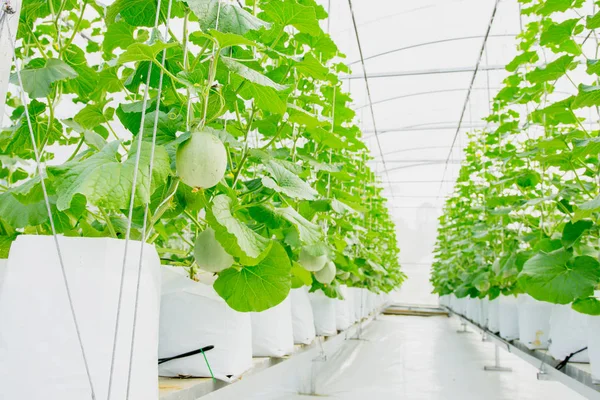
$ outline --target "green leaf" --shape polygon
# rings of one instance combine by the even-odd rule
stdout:
[[[260,312],[276,306],[287,297],[291,288],[291,262],[284,248],[277,242],[273,242],[268,255],[258,264],[254,266],[247,266],[240,269],[230,268],[221,272],[214,284],[214,289],[227,303],[233,309],[240,312]]]
[[[115,141],[108,144],[99,152],[83,160],[74,160],[57,167],[48,167],[49,173],[56,178],[57,206],[59,210],[68,209],[74,196],[80,194],[86,197],[88,203],[111,209],[127,209],[129,205],[135,167],[135,151],[137,147],[135,141],[126,162],[120,162],[118,152],[119,142]],[[139,206],[149,203],[151,194],[155,188],[163,185],[167,177],[171,173],[170,162],[167,152],[162,146],[156,146],[151,188],[149,168],[151,143],[142,143],[135,195],[135,205]]]
[[[211,29],[209,31],[210,35],[214,37],[217,41],[221,49],[234,46],[241,46],[256,47],[257,43],[238,34],[232,33],[224,33],[217,30]]]
[[[549,81],[553,81],[558,79],[577,66],[577,63],[574,63],[574,57],[569,55],[565,55],[542,67],[538,67],[527,75],[527,79],[532,83],[540,83]]]
[[[36,226],[46,222],[48,219],[48,214],[39,178],[37,177],[26,182],[19,186],[0,194],[0,219],[6,222],[14,228],[24,228],[28,226]]]
[[[200,26],[203,31],[207,31],[210,29],[216,29],[221,32],[242,35],[246,34],[249,30],[257,30],[262,27],[269,28],[269,24],[262,20],[254,16],[240,7],[217,0],[187,0],[187,4],[198,19]]]
[[[134,26],[154,27],[157,10],[157,0],[117,0],[108,7],[106,19],[108,25],[116,21],[119,14],[128,24]],[[183,15],[179,1],[173,1],[171,17],[181,16]],[[161,1],[161,11],[163,15],[167,15],[169,3],[168,1]]]
[[[230,58],[222,57],[221,60],[224,65],[232,72],[253,83],[263,86],[270,87],[276,90],[280,91],[285,90],[288,86],[281,85],[271,80],[271,79],[257,71],[252,69],[241,63]]]
[[[594,258],[587,256],[581,256],[573,259],[571,253],[564,249],[560,249],[549,253],[539,253],[526,262],[519,278],[527,293],[538,300],[561,304],[568,304],[580,297],[591,296],[594,292],[594,288],[600,281],[600,264]]]
[[[246,84],[241,88],[240,95],[247,100],[253,99],[257,107],[275,114],[281,115],[285,114],[287,107],[287,101],[281,98],[277,91],[271,87],[259,85],[246,81]]]
[[[38,68],[30,68],[21,70],[20,72],[24,90],[28,93],[31,98],[40,98],[47,97],[51,92],[51,87],[54,82],[75,78],[79,75],[71,66],[60,60],[51,58],[46,61],[45,66]],[[16,73],[11,75],[10,82],[16,85],[19,84]]]
[[[567,223],[564,228],[562,238],[562,243],[565,248],[571,247],[583,234],[583,233],[589,229],[593,226],[593,222],[588,220],[581,220],[574,223],[570,222]]]
[[[9,255],[10,250],[12,243],[16,239],[18,235],[15,234],[10,236],[4,235],[0,235],[0,259],[7,259]]]
[[[578,205],[579,210],[594,211],[599,211],[600,209],[600,195],[594,199]]]
[[[262,4],[262,8],[265,15],[274,22],[283,27],[290,25],[294,26],[298,31],[315,36],[319,36],[322,32],[316,17],[315,7],[305,6],[299,4],[294,1],[271,1],[266,3]]]
[[[136,43],[133,34],[135,28],[124,21],[120,21],[113,24],[108,24],[104,39],[102,43],[104,52],[108,56],[112,55],[114,49],[118,48],[125,49],[131,44]]]
[[[600,300],[595,297],[586,297],[588,298],[583,298],[575,300],[572,305],[572,308],[576,311],[580,313],[596,316],[600,316]]]
[[[273,178],[265,177],[262,178],[262,182],[264,186],[291,197],[297,199],[314,200],[318,194],[311,186],[296,175],[288,170],[280,164],[274,161],[269,161],[265,167],[271,176]]]
[[[308,271],[304,268],[297,262],[293,262],[291,270],[292,276],[292,288],[296,289],[305,286],[311,286],[313,281],[313,277],[312,273]]]
[[[592,16],[587,16],[586,19],[586,28],[591,30],[595,29],[600,28],[600,12],[598,12]]]
[[[290,207],[284,208],[274,208],[274,212],[290,222],[296,229],[303,243],[309,245],[316,244],[323,240],[322,230],[319,226],[307,220],[294,209]]]
[[[585,107],[589,107],[596,106],[600,105],[600,86],[593,86],[581,84],[578,89],[578,93],[575,97],[572,105],[574,109]]]
[[[544,16],[548,16],[556,12],[564,12],[568,10],[572,7],[574,7],[574,3],[580,2],[580,0],[546,0],[540,4],[540,8],[537,10],[537,14]]]
[[[238,258],[243,265],[256,265],[265,255],[271,244],[270,240],[260,235],[251,229],[234,215],[234,204],[232,199],[226,195],[222,194],[214,198],[212,207],[207,211],[207,220],[211,226],[215,231],[215,235],[217,239],[228,253]]]
[[[538,61],[539,57],[535,51],[527,51],[516,56],[510,63],[506,65],[506,70],[510,72],[515,72],[521,65],[526,64],[532,64]]]
[[[176,42],[166,43],[158,41],[150,45],[139,43],[134,43],[128,46],[126,51],[119,56],[118,63],[121,64],[129,62],[148,61],[154,61],[156,57],[162,50],[179,45]]]

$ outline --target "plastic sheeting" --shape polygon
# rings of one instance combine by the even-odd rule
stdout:
[[[489,301],[488,297],[481,299],[481,305],[480,309],[479,322],[480,326],[485,327],[488,325],[489,302]]]
[[[495,298],[494,300],[490,300],[488,304],[488,313],[487,326],[488,330],[494,333],[498,333],[500,329],[499,314],[500,298]]]
[[[501,337],[507,340],[512,340],[519,339],[519,322],[517,302],[517,296],[501,296],[499,306],[499,333]]]
[[[254,357],[281,357],[291,354],[294,349],[294,339],[292,319],[292,309],[289,295],[284,301],[276,306],[262,312],[256,313],[251,313],[252,331],[252,353]]]
[[[573,310],[570,305],[560,305],[554,304],[550,321],[550,345],[548,350],[550,355],[558,360],[563,360],[571,354],[588,347],[588,324],[589,320],[587,315],[581,314]],[[570,362],[589,362],[589,358],[588,349],[572,357]]]
[[[539,301],[526,294],[521,294],[518,298],[519,339],[524,345],[530,349],[547,349],[549,344],[550,323],[550,319],[552,311],[552,304]]]
[[[290,296],[292,311],[292,322],[294,343],[299,344],[308,344],[312,343],[316,336],[314,320],[312,308],[308,295],[308,287],[305,286],[297,289],[291,289]]]
[[[315,292],[309,293],[309,297],[313,312],[316,335],[319,336],[331,336],[337,334],[335,300],[328,297],[320,290]]]
[[[36,400],[49,399],[72,400],[90,399],[91,392],[67,297],[59,260],[53,236],[20,235],[12,245],[0,302],[0,398],[8,400],[19,399]],[[107,399],[108,386],[125,241],[107,238],[58,237],[76,315],[97,399]],[[160,293],[160,260],[153,245],[145,245],[141,274],[135,343],[131,367],[130,400],[147,400],[158,399],[158,324]],[[112,391],[113,398],[125,398],[130,358],[137,279],[141,242],[130,241],[124,276],[120,320],[114,364]]]
[[[162,284],[160,324],[159,358],[171,357],[193,351],[212,344],[215,348],[205,353],[213,373],[217,379],[228,381],[240,375],[252,366],[252,334],[249,314],[236,312],[215,292],[212,286],[189,279],[181,268],[162,267]],[[210,377],[211,373],[202,354],[191,356],[166,362],[159,366],[159,376],[175,377],[180,376]]]
[[[336,323],[336,327],[338,331],[340,331],[348,329],[354,321],[354,313],[353,309],[354,305],[352,301],[351,293],[346,286],[341,286],[340,291],[344,297],[344,300],[336,299],[335,301]],[[350,315],[352,309],[352,316]]]

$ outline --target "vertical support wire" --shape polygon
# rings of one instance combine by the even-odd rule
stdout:
[[[135,156],[135,161],[128,215],[128,220],[127,224],[123,258],[121,269],[120,281],[113,341],[107,393],[107,399],[110,400],[111,396],[118,339],[118,334],[120,326],[120,320],[127,260],[128,250],[132,225],[133,213],[139,168],[141,155],[146,112],[148,101],[152,70],[152,63],[149,63],[142,104],[142,110],[139,133],[137,139],[137,152]],[[154,30],[157,31],[159,25],[161,6],[161,0],[157,0],[157,9],[155,17]],[[142,241],[141,245],[143,249],[144,244]]]
[[[145,244],[147,237],[147,226],[150,202],[145,205],[143,219],[141,243],[139,257],[134,305],[133,324],[130,345],[130,349],[126,393],[126,400],[130,398],[131,384],[131,378],[133,366],[133,359],[135,347],[135,340],[137,329],[137,322],[139,301]],[[149,170],[149,182],[148,187],[152,186],[152,175],[154,164],[157,131],[158,129],[162,91],[164,76],[164,71],[161,69],[159,76],[159,81],[158,85],[155,112],[153,124],[152,141],[150,153]],[[173,0],[169,0],[164,32],[162,40],[168,42],[168,32]],[[166,49],[163,49],[161,59],[161,64],[164,68],[166,61]]]
[[[92,400],[96,399],[94,387],[88,362],[83,343],[81,332],[75,311],[73,300],[70,288],[63,257],[56,230],[52,213],[50,202],[44,177],[44,172],[39,150],[36,141],[28,108],[28,101],[25,92],[21,75],[21,70],[18,61],[15,42],[12,37],[10,28],[10,24],[6,23],[7,30],[15,64],[16,75],[20,89],[21,98],[24,108],[24,112],[36,161],[36,166],[39,176],[45,204],[48,215],[54,242],[56,248],[61,270],[62,278],[66,293],[70,311],[82,357],[90,389]],[[4,21],[8,20],[4,17]]]

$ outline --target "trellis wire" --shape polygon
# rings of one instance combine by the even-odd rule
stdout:
[[[115,324],[108,384],[107,393],[107,400],[111,399],[112,388],[119,328],[125,277],[126,264],[131,231],[135,196],[141,155],[147,103],[148,103],[149,92],[152,70],[152,61],[148,66],[146,83],[143,96],[140,126],[137,139],[137,151],[135,161],[128,215],[123,260],[121,270],[119,290]],[[154,24],[154,31],[158,30],[162,0],[158,0]],[[143,249],[145,243],[141,242],[140,244]]]
[[[63,258],[57,235],[48,194],[44,178],[44,173],[41,160],[34,133],[28,108],[28,102],[23,85],[20,68],[18,64],[15,42],[13,39],[9,24],[6,24],[9,41],[12,49],[18,83],[20,90],[21,98],[24,108],[24,112],[36,161],[36,166],[39,176],[45,204],[49,219],[51,229],[61,269],[62,277],[69,305],[71,315],[74,325],[88,381],[90,388],[92,400],[96,399],[95,393],[88,362],[83,343],[79,325],[77,320],[70,288],[69,285]],[[2,8],[3,12],[3,22],[6,22],[6,8],[7,2],[5,2]]]
[[[137,323],[139,299],[144,250],[147,237],[147,225],[150,201],[145,206],[144,211],[141,242],[137,274],[136,291],[135,296],[133,322],[130,346],[129,362],[126,391],[126,399],[129,399],[131,386],[131,378],[135,345],[135,337],[137,330]],[[159,114],[164,76],[164,72],[161,68],[159,78],[152,136],[152,143],[150,152],[149,171],[149,182],[148,187],[151,188],[152,182],[152,173],[154,166],[154,162],[156,142],[156,138],[159,120]],[[172,0],[169,0],[167,14],[165,24],[165,30],[162,39],[167,43],[169,26],[172,8]],[[162,51],[161,64],[164,68],[166,61],[166,49]],[[140,134],[142,135],[142,129]]]

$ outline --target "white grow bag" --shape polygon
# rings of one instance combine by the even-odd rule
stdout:
[[[476,298],[467,298],[466,303],[467,301],[466,318],[478,324],[480,324],[479,319],[480,319],[481,309],[481,304],[480,299]]]
[[[294,349],[294,339],[292,319],[292,313],[290,297],[288,296],[285,300],[276,306],[264,311],[260,312],[251,313],[252,331],[252,355],[255,357],[281,357],[293,353]]]
[[[549,344],[550,323],[550,319],[553,307],[551,303],[543,302],[537,300],[526,294],[518,295],[519,335],[519,339],[528,349],[547,349]]]
[[[328,297],[320,290],[308,294],[311,304],[314,318],[316,335],[319,336],[331,336],[337,334],[336,319],[335,300]]]
[[[240,313],[230,308],[211,286],[187,278],[183,269],[171,267],[162,267],[162,285],[160,325],[159,358],[168,358],[194,351],[209,345],[215,346],[212,350],[205,352],[206,358],[201,354],[173,360],[160,364],[159,369],[160,376],[174,377],[178,376],[211,377],[210,371],[206,363],[207,359],[214,376],[218,379],[227,381],[240,375],[252,366],[252,342],[250,314]]]
[[[69,305],[58,256],[53,237],[20,235],[12,245],[0,301],[0,397],[4,399],[21,399],[34,400],[49,399],[72,400],[90,399],[91,392]],[[97,399],[106,399],[107,395],[125,240],[106,238],[58,237],[76,316]],[[160,262],[154,246],[145,245],[141,276],[134,351],[132,361],[129,400],[147,400],[158,399],[158,368],[157,364],[160,279]],[[112,386],[112,398],[125,398],[129,365],[138,269],[141,243],[130,240],[123,284],[120,325],[118,334]]]
[[[499,297],[493,300],[489,300],[488,303],[487,328],[490,332],[497,333],[500,331],[499,313],[500,301]]]
[[[489,307],[489,299],[486,297],[482,299],[480,299],[481,306],[479,310],[480,312],[478,320],[479,325],[482,327],[487,327],[488,323]]]
[[[354,315],[353,316],[354,322],[358,321],[362,319],[361,306],[362,293],[362,289],[353,287],[347,288],[351,294],[352,298],[352,309],[350,309],[350,313]]]
[[[499,309],[499,331],[501,337],[507,340],[512,340],[519,339],[519,320],[517,302],[517,296],[500,296]]]
[[[311,344],[316,337],[314,320],[312,308],[308,295],[308,286],[295,289],[291,289],[290,296],[292,311],[292,322],[294,343],[299,344]]]
[[[563,360],[570,355],[588,346],[588,316],[577,312],[572,309],[570,305],[562,305],[554,304],[553,307],[550,322],[550,343],[548,351],[551,356],[557,360]],[[589,362],[589,356],[588,349],[577,354],[570,359],[570,362]]]
[[[349,300],[350,296],[347,286],[340,286],[340,291],[344,298],[343,300],[337,299],[334,300],[335,305],[336,321],[336,328],[339,332],[347,329],[351,326],[353,322],[350,313],[352,302]],[[351,313],[354,315],[354,312]]]
[[[588,352],[590,360],[592,372],[592,376],[593,380],[600,382],[600,316],[588,316]],[[595,297],[600,299],[600,291],[595,291]]]

